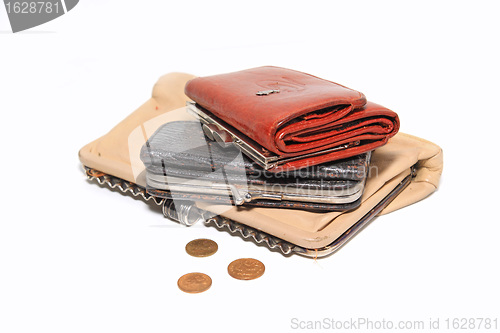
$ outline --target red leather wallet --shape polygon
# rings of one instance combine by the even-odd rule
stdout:
[[[305,73],[283,68],[266,66],[237,72],[193,79],[186,84],[185,94],[197,103],[192,105],[194,111],[206,125],[206,135],[214,137],[223,143],[234,142],[251,158],[268,170],[274,172],[287,171],[341,159],[367,152],[385,144],[389,138],[395,135],[399,128],[399,119],[396,113],[375,103],[367,102],[363,94],[338,84]]]

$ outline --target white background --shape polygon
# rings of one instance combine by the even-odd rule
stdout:
[[[227,2],[82,0],[73,10],[58,19],[22,33],[12,34],[4,8],[0,7],[1,216],[0,221],[0,332],[110,332],[245,331],[292,332],[292,317],[301,321],[366,317],[372,320],[425,320],[441,317],[441,329],[445,318],[500,317],[498,188],[499,36],[498,7],[494,1],[411,1],[275,1]],[[401,131],[433,141],[445,150],[445,167],[439,191],[423,201],[378,219],[337,254],[317,261],[297,256],[287,258],[234,236],[201,225],[190,228],[179,227],[142,202],[87,182],[77,157],[79,148],[105,133],[149,98],[154,83],[160,75],[176,70],[204,76],[262,65],[275,65],[307,72],[364,92],[369,99],[397,111],[402,121]],[[241,257],[254,257],[267,265],[264,277],[253,281],[236,281],[226,274],[228,262]],[[192,271],[206,272],[214,280],[210,290],[202,294],[186,294],[177,289],[177,278]],[[210,258],[192,258],[184,252],[185,243],[201,236],[218,242],[220,251]]]

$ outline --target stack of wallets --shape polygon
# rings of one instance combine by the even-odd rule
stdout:
[[[441,149],[431,143],[398,133],[400,125],[398,116],[395,112],[367,100],[362,93],[330,81],[289,69],[267,66],[226,74],[203,77],[176,74],[164,76],[154,88],[153,98],[103,137],[81,149],[80,157],[89,178],[155,202],[162,207],[165,216],[188,226],[201,221],[268,245],[286,254],[295,253],[313,257],[328,255],[337,250],[394,201],[392,211],[421,199],[436,189],[442,167]],[[409,198],[402,194],[411,184],[414,188]],[[133,139],[134,135],[143,139],[139,146]],[[434,187],[423,186],[419,182],[426,182]]]
[[[381,106],[367,101],[363,94],[335,83],[304,73],[277,67],[261,67],[232,73],[192,79],[186,84],[185,93],[194,101],[188,103],[188,110],[200,119],[192,122],[171,122],[160,127],[142,147],[141,158],[147,170],[148,193],[155,196],[177,200],[208,201],[237,205],[298,209],[317,211],[344,211],[356,208],[360,205],[372,150],[385,144],[399,130],[399,119],[396,113]]]

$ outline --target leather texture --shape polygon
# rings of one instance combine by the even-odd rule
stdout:
[[[372,156],[370,166],[370,176],[367,180],[361,204],[358,208],[346,213],[337,212],[323,213],[288,209],[258,208],[240,208],[223,205],[216,205],[205,202],[197,202],[198,206],[260,230],[295,244],[309,248],[321,248],[331,243],[343,234],[389,194],[410,172],[410,167],[415,166],[415,175],[408,186],[380,214],[386,214],[417,202],[427,197],[438,189],[443,166],[443,153],[440,147],[429,141],[403,133],[397,133],[386,145],[375,150]],[[145,142],[159,127],[168,122],[183,120],[195,120],[182,107],[187,101],[184,91],[184,84],[194,76],[180,73],[173,73],[162,76],[155,85],[152,98],[115,126],[110,132],[82,147],[78,154],[82,164],[139,185],[145,187],[145,167],[140,158],[140,151]],[[141,135],[134,135],[137,131]]]
[[[346,210],[356,208],[360,203],[359,199],[367,174],[370,153],[362,154],[351,158],[299,170],[288,173],[271,173],[264,170],[233,146],[228,148],[222,148],[216,143],[206,139],[200,123],[196,121],[174,121],[162,125],[149,139],[143,146],[141,150],[141,159],[146,167],[148,174],[165,176],[165,188],[159,188],[148,181],[147,191],[152,195],[165,198],[171,198],[167,176],[186,179],[184,183],[188,184],[190,180],[199,180],[224,186],[228,183],[251,185],[280,191],[281,189],[294,190],[305,196],[310,192],[312,196],[331,195],[335,193],[340,193],[342,197],[342,204],[332,202],[326,203],[301,201],[299,197],[296,201],[286,200],[254,200],[243,204],[248,206],[277,207],[328,211],[337,210]],[[227,202],[227,198],[205,192],[203,195],[193,192],[191,197],[184,191],[181,198],[196,201]],[[353,199],[348,201],[349,195]]]
[[[196,78],[186,84],[185,93],[206,112],[237,130],[254,142],[281,158],[295,157],[325,151],[313,157],[298,159],[276,166],[268,171],[277,172],[306,167],[353,156],[372,150],[385,144],[389,138],[395,135],[399,129],[399,118],[395,112],[371,102],[367,102],[365,96],[361,93],[343,86],[308,74],[284,68],[267,66],[232,73]],[[326,150],[345,145],[349,146],[329,153]],[[258,96],[258,91],[280,91]]]

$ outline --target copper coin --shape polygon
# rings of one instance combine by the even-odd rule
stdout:
[[[212,283],[212,279],[208,275],[201,273],[189,273],[180,277],[178,281],[178,288],[187,293],[199,293],[203,292],[207,290],[211,287]]]
[[[250,258],[241,258],[243,259],[238,259],[230,263],[228,267],[228,271],[229,275],[236,279],[245,280],[252,280],[258,278],[264,274],[265,268],[264,264],[258,260]]]
[[[216,253],[218,249],[217,243],[209,239],[198,239],[191,241],[187,244],[185,248],[187,253],[192,256],[197,257],[207,257],[212,255]]]

